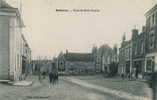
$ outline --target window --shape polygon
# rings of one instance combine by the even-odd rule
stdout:
[[[153,60],[149,59],[151,60],[147,60],[147,63],[146,70],[148,73],[153,72],[154,63]]]
[[[151,15],[148,20],[149,20],[150,24],[150,27],[154,26],[156,23],[156,15],[155,17],[156,14],[155,13]]]
[[[145,53],[144,52],[144,43],[141,39],[141,54]]]
[[[155,22],[155,14],[153,14],[152,17],[152,23],[154,26]]]
[[[153,49],[154,48],[155,36],[154,31],[151,31],[149,34],[149,47],[150,45],[149,49]]]
[[[137,49],[138,51],[137,45],[138,44],[135,44],[134,55],[137,55]]]

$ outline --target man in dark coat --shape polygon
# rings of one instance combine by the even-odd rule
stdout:
[[[50,85],[52,83],[53,79],[53,75],[52,71],[50,72],[49,73],[49,79]]]

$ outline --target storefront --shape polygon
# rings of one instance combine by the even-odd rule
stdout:
[[[145,59],[143,58],[136,58],[138,59],[134,59],[133,62],[133,70],[132,71],[135,77],[137,78],[141,78],[142,79],[144,75],[145,71]]]

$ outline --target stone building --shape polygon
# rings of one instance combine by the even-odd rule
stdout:
[[[156,46],[157,42],[157,3],[154,7],[147,12],[146,11],[145,17],[146,15],[146,52],[145,61],[146,67],[145,69],[147,73],[153,73],[151,72],[157,71],[157,44]]]
[[[137,29],[133,29],[132,32],[132,45],[133,43],[132,48],[132,66],[133,64],[132,72],[137,75],[135,76],[138,77],[142,78],[143,74],[144,76],[145,70],[145,38],[146,32],[145,27],[143,27],[142,32],[139,34]]]
[[[21,79],[22,69],[22,42],[21,44],[22,38],[22,29],[24,26],[23,21],[20,14],[18,9],[16,8],[11,7],[10,5],[3,1],[1,1],[0,6],[0,79],[10,80],[14,80],[16,81]]]
[[[144,76],[146,76],[152,73],[153,72],[157,71],[157,45],[154,44],[157,44],[157,3],[155,6],[148,11],[147,11],[145,15],[146,17],[146,24],[142,29],[141,33],[139,34],[137,29],[133,29],[132,32],[132,36],[131,41],[130,39],[132,45],[131,48],[132,48],[130,54],[132,58],[129,59],[132,59],[132,67],[130,71],[134,73],[136,77],[140,78],[144,78]],[[120,50],[119,57],[119,69],[122,69],[122,66],[125,66],[125,62],[126,58],[125,59],[126,53],[124,52],[126,52],[124,48],[125,41],[123,41],[119,50]]]
[[[125,36],[124,36],[122,41],[121,46],[119,49],[119,63],[118,70],[118,74],[121,75],[122,73],[126,75],[130,73],[131,72],[132,64],[132,41],[130,40],[126,41],[125,38]]]
[[[58,59],[58,68],[63,69],[65,70],[63,71],[67,74],[77,74],[75,75],[82,74],[90,74],[95,72],[94,60],[93,57],[92,53],[77,53],[71,52],[67,52],[62,56],[65,58],[61,59]]]

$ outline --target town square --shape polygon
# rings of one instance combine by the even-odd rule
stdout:
[[[104,1],[88,0],[83,1],[81,0],[66,0],[66,2],[59,0],[0,0],[0,100],[157,100],[157,22],[157,0],[131,0]]]

